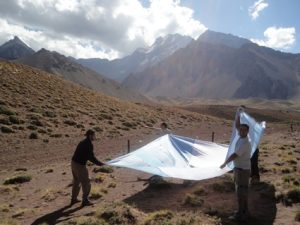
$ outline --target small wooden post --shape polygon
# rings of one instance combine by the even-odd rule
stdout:
[[[215,132],[212,132],[212,142],[214,142],[214,140]]]
[[[130,153],[130,140],[128,138],[127,145],[127,153]]]

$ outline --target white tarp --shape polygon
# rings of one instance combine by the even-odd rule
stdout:
[[[167,134],[130,153],[112,160],[107,163],[112,166],[125,167],[146,172],[164,177],[170,177],[188,180],[201,180],[211,178],[222,175],[230,170],[229,166],[223,169],[218,168],[224,161],[228,154],[232,151],[238,136],[234,128],[230,145],[223,145],[184,137],[171,134]],[[250,127],[254,126],[255,128],[250,130],[249,135],[251,139],[251,143],[254,150],[258,144],[264,129],[264,126],[255,122],[250,116],[243,112],[241,114],[241,121],[250,125]]]

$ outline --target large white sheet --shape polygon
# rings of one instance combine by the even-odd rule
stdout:
[[[165,135],[130,153],[112,160],[108,162],[109,165],[121,167],[125,167],[165,177],[170,177],[188,180],[201,180],[211,178],[222,175],[230,170],[230,166],[223,169],[218,168],[233,150],[238,137],[238,135],[235,129],[233,129],[230,145],[223,145],[170,134]],[[241,122],[250,124],[250,127],[254,126],[254,128],[250,130],[251,144],[254,151],[258,144],[264,129],[264,124],[259,124],[255,122],[256,121],[244,112],[241,115]]]

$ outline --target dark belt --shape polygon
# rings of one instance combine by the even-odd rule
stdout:
[[[234,169],[236,170],[243,171],[247,171],[251,169],[244,169],[235,167]]]

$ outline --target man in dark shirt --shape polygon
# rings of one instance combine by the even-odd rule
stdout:
[[[251,176],[250,174],[251,180],[251,184],[259,183],[260,181],[260,177],[258,165],[259,152],[259,148],[257,148],[251,158]]]
[[[76,149],[72,158],[71,166],[72,170],[73,180],[72,194],[71,205],[72,205],[80,201],[77,199],[80,189],[80,184],[82,187],[82,193],[83,191],[82,200],[82,206],[86,206],[92,204],[88,199],[91,187],[88,171],[86,164],[88,160],[95,164],[101,166],[105,164],[101,162],[94,156],[92,140],[93,142],[95,139],[95,132],[92,130],[88,130],[85,135],[87,137],[79,143]]]

